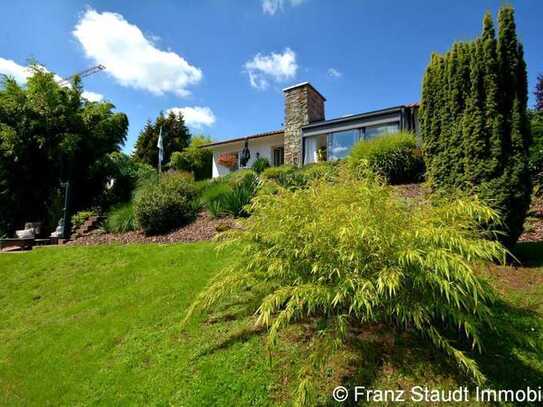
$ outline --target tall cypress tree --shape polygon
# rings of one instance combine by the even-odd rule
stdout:
[[[464,150],[463,142],[461,125],[460,125],[463,113],[463,89],[462,66],[464,62],[462,52],[462,45],[456,42],[453,46],[452,51],[447,54],[447,77],[448,87],[446,90],[448,93],[447,107],[448,113],[447,137],[449,140],[450,162],[449,183],[457,184],[460,179],[463,172],[463,162]]]
[[[535,95],[536,99],[535,109],[539,111],[543,111],[543,74],[539,74],[537,79],[536,88],[534,92],[534,97]]]
[[[490,177],[498,177],[503,170],[502,166],[504,157],[503,144],[504,129],[503,126],[503,115],[500,100],[500,86],[497,53],[497,44],[493,22],[490,13],[486,13],[483,22],[482,43],[483,41],[484,77],[483,82],[485,99],[484,102],[484,123],[486,135],[489,145],[488,169]]]
[[[482,55],[482,44],[480,40],[476,40],[470,48],[470,87],[462,122],[465,155],[464,164],[465,168],[464,177],[468,185],[475,186],[481,183],[485,178],[487,174],[488,141],[485,131],[483,110],[484,106],[483,66]]]
[[[520,236],[530,200],[531,188],[528,167],[528,152],[531,140],[527,110],[527,77],[522,45],[517,39],[513,8],[504,6],[499,13],[499,32],[497,40],[491,16],[486,14],[483,20],[483,29],[480,37],[469,43],[455,44],[445,56],[434,55],[425,75],[421,107],[421,127],[429,178],[434,189],[460,188],[479,195],[502,213],[503,225],[499,225],[504,233],[503,241],[507,244],[513,244]]]
[[[441,56],[433,53],[423,82],[423,95],[420,112],[420,120],[422,132],[425,135],[423,148],[426,156],[431,163],[428,168],[428,178],[433,180],[436,184],[440,182],[435,177],[435,170],[438,166],[438,161],[440,156],[439,143],[439,139],[441,131],[437,107],[438,107],[439,87],[439,63]]]

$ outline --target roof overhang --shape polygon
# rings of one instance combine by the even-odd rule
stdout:
[[[210,143],[199,147],[204,148],[212,148],[212,147],[224,145],[232,143],[236,143],[253,140],[262,139],[275,136],[282,135],[284,134],[284,130],[277,130],[275,131],[260,133],[243,137]]]

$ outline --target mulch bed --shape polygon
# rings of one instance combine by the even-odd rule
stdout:
[[[213,239],[220,231],[231,228],[240,227],[234,218],[226,218],[216,219],[212,218],[205,212],[201,212],[193,223],[190,224],[164,235],[154,236],[145,236],[142,231],[137,231],[120,234],[105,233],[100,230],[95,231],[85,236],[80,237],[67,243],[73,245],[118,244],[145,243],[160,243],[189,242],[209,240]],[[532,241],[543,241],[543,197],[535,198],[528,215],[527,226],[525,231],[521,236],[519,241],[529,242]],[[394,186],[394,190],[399,193],[402,197],[419,201],[423,200],[430,191],[424,184],[407,184]]]
[[[190,242],[210,240],[216,236],[219,232],[227,229],[239,227],[239,225],[234,218],[225,218],[217,219],[211,218],[207,213],[203,212],[197,215],[196,220],[192,223],[167,234],[154,236],[145,236],[142,231],[136,231],[119,234],[106,233],[100,230],[97,230],[85,236],[80,237],[67,243],[72,245],[122,244],[145,243],[161,243]]]

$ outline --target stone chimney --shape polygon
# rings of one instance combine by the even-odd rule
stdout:
[[[302,164],[302,127],[310,123],[325,120],[324,103],[326,99],[308,82],[304,82],[284,89],[285,103],[284,142],[284,163],[299,166]]]

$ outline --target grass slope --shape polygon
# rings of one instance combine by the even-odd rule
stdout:
[[[263,336],[252,328],[253,317],[239,317],[235,310],[223,310],[216,315],[191,321],[186,330],[180,330],[180,322],[188,305],[214,274],[233,259],[236,253],[224,252],[218,257],[211,242],[194,244],[69,247],[40,249],[29,253],[0,255],[0,405],[40,405],[139,404],[197,406],[237,406],[282,404],[288,401],[312,326],[308,325],[288,330],[282,346],[275,351],[270,367]],[[484,272],[504,298],[495,308],[496,330],[487,332],[487,353],[477,358],[492,387],[515,388],[541,386],[543,374],[543,244],[520,244],[518,254],[526,266],[492,268]],[[330,367],[323,372],[323,401],[337,383],[385,389],[408,388],[416,384],[452,390],[465,381],[454,369],[420,339],[392,334],[389,330],[377,326],[364,328],[352,342],[350,350],[337,355],[338,365],[348,364],[351,368],[341,370]]]
[[[255,335],[230,343],[227,352],[221,351],[225,331],[244,331],[248,321],[226,321],[200,326],[196,320],[184,332],[180,328],[180,322],[187,307],[213,274],[231,259],[230,253],[217,257],[210,243],[180,245],[73,247],[39,249],[30,253],[0,255],[0,390],[0,404],[64,405],[87,404],[172,404],[188,406],[215,405],[266,405],[268,397],[268,383],[273,382],[267,358],[261,351],[261,338]]]

